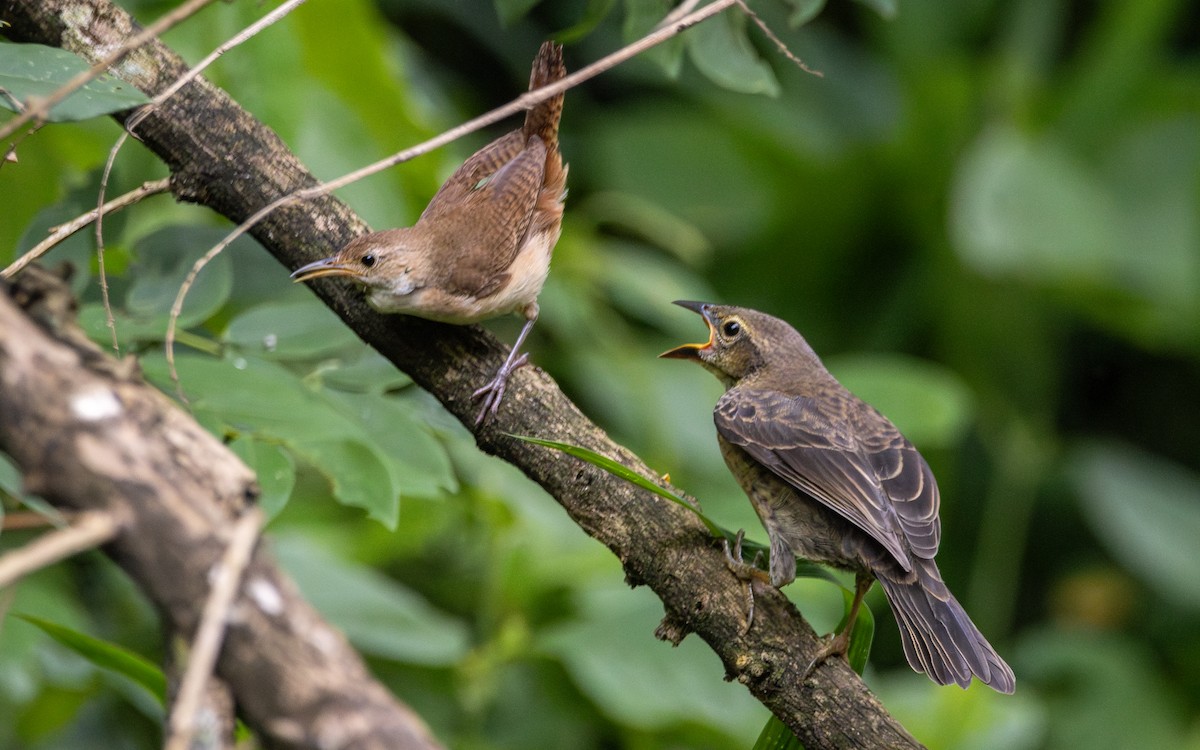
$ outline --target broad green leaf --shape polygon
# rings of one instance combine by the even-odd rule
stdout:
[[[291,455],[279,445],[265,442],[244,436],[229,443],[228,447],[235,453],[256,473],[261,494],[257,503],[264,511],[269,519],[280,512],[290,497],[295,481],[295,464]]]
[[[357,343],[359,338],[327,307],[313,299],[299,302],[267,303],[247,310],[232,320],[225,332],[224,339],[244,352],[270,359],[289,360],[305,360],[330,355]]]
[[[724,671],[714,653],[696,638],[685,639],[676,649],[652,637],[655,626],[662,618],[662,603],[645,589],[633,590],[615,584],[609,587],[581,590],[576,597],[577,618],[538,636],[538,647],[560,660],[580,689],[606,713],[626,725],[646,730],[663,729],[675,724],[698,722],[737,736],[761,722],[766,710],[739,685],[719,680]]]
[[[407,663],[429,666],[445,666],[454,664],[464,657],[469,647],[469,632],[464,623],[439,611],[414,592],[370,568],[339,558],[304,537],[296,535],[272,536],[273,549],[281,564],[296,582],[305,597],[335,625],[343,630],[356,647],[372,655]]]
[[[890,20],[895,18],[899,10],[899,0],[856,0],[861,4],[871,9],[875,12],[882,18],[886,20]]]
[[[356,421],[362,425],[382,452],[390,459],[387,463],[394,485],[404,492],[425,496],[433,496],[457,489],[457,481],[444,446],[436,437],[417,411],[398,399],[379,395],[330,392],[328,396]]]
[[[160,703],[165,702],[166,690],[165,676],[159,667],[140,655],[118,645],[109,643],[51,621],[30,615],[16,614],[15,616],[37,627],[55,640],[79,654],[96,666],[124,675],[143,687],[158,699]]]
[[[324,473],[330,480],[334,494],[341,503],[365,509],[370,517],[376,519],[390,529],[395,529],[399,518],[400,495],[393,485],[387,461],[374,444],[346,437],[306,438],[289,443],[293,450]]]
[[[745,17],[740,13],[723,13],[696,26],[685,35],[690,58],[700,71],[713,82],[729,90],[749,94],[765,94],[774,97],[780,94],[779,84],[771,68],[760,58],[747,38]]]
[[[960,257],[978,272],[989,275],[1009,274],[1045,282],[1078,281],[1116,285],[1114,273],[1120,260],[1119,207],[1095,174],[1059,143],[1049,138],[1033,139],[1011,128],[996,128],[983,134],[968,150],[961,161],[951,209],[951,234]]]
[[[90,65],[81,58],[66,50],[35,44],[0,44],[0,87],[23,103],[31,97],[47,97],[75,76],[89,69]],[[48,119],[57,122],[83,120],[128,109],[149,102],[148,98],[132,85],[107,74],[99,77],[80,88],[50,110]],[[0,97],[0,105],[12,111],[18,111],[8,97]]]
[[[1200,608],[1200,557],[1196,554],[1200,531],[1200,477],[1181,466],[1129,446],[1113,443],[1094,443],[1077,448],[1068,458],[1068,470],[1078,493],[1084,513],[1098,536],[1112,554],[1166,599],[1196,610]]]
[[[552,37],[562,44],[571,44],[589,35],[608,15],[617,0],[588,0],[580,20],[571,26],[553,34]]]
[[[827,363],[832,373],[855,395],[879,409],[919,448],[952,446],[961,438],[973,418],[974,402],[970,389],[956,373],[935,363],[899,355],[861,355],[833,357]]]
[[[1030,633],[1021,643],[1018,654],[1022,674],[1028,677],[1028,684],[1054,686],[1045,697],[1038,729],[1039,741],[1028,747],[1126,749],[1195,747],[1185,741],[1194,718],[1187,709],[1177,708],[1178,698],[1163,674],[1161,656],[1145,640],[1119,637],[1116,632],[1064,631],[1045,628]],[[991,699],[998,697],[985,690]]]
[[[200,420],[220,426],[220,433],[242,434],[281,445],[311,463],[329,479],[338,502],[364,508],[373,517],[394,528],[398,516],[400,488],[391,477],[402,477],[407,467],[396,467],[367,427],[330,399],[329,393],[307,388],[298,376],[277,364],[250,357],[218,358],[188,355],[176,358],[182,385],[189,395],[191,408]],[[174,390],[161,356],[144,356],[141,363],[148,377],[169,392]]]
[[[637,40],[655,28],[673,7],[671,0],[625,0],[625,19],[623,25],[623,37],[627,43]],[[681,69],[685,42],[683,36],[677,36],[645,52],[643,57],[656,63],[664,72],[668,78],[673,80],[677,78]]]
[[[825,0],[788,0],[788,3],[794,8],[788,18],[788,24],[792,29],[797,28],[806,24],[817,16],[825,6]]]
[[[361,347],[356,353],[321,363],[310,377],[337,388],[354,392],[363,392],[379,394],[400,389],[412,383],[411,378],[375,350],[368,347]]]
[[[161,229],[141,239],[134,247],[135,262],[130,271],[133,282],[125,298],[126,312],[134,319],[165,327],[168,315],[180,288],[195,261],[225,237],[226,230],[212,227],[176,226]],[[244,238],[232,244],[210,262],[196,278],[185,299],[180,320],[181,327],[191,326],[212,316],[228,299],[232,286],[232,267],[226,254],[246,249],[255,243]]]

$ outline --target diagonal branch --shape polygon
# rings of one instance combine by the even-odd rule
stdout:
[[[743,591],[708,532],[692,514],[572,457],[512,439],[508,434],[527,434],[579,445],[611,457],[646,477],[655,477],[645,465],[586,418],[546,374],[530,366],[516,372],[498,417],[476,430],[471,392],[498,368],[507,350],[480,327],[458,327],[373,312],[350,285],[318,281],[312,288],[364,340],[406,372],[474,432],[480,448],[512,463],[544,487],[586,532],[607,546],[622,562],[632,585],[648,585],[662,599],[667,615],[659,633],[672,641],[697,632],[723,660],[728,678],[741,682],[798,735],[809,750],[837,747],[919,747],[843,662],[829,662],[806,680],[801,679],[820,645],[814,633],[786,598],[771,589],[758,596],[755,626],[744,635]],[[202,78],[183,88],[168,107],[151,114],[140,128],[144,143],[169,165],[176,197],[203,204],[239,223],[276,199],[317,183],[276,135]],[[326,196],[271,212],[249,232],[288,269],[310,260],[314,248],[337,248],[366,228],[341,201]],[[56,19],[67,0],[13,0],[11,36],[57,45],[63,38]],[[143,49],[142,69],[133,83],[152,95],[179,76],[185,66],[168,48],[156,43]],[[115,19],[108,27],[90,29],[90,37],[116,43],[131,31]],[[113,20],[122,15],[103,0],[88,0]],[[95,51],[76,49],[81,54],[94,57]]]
[[[81,510],[80,518],[104,519],[106,536],[90,535],[87,542],[108,542],[106,548],[161,610],[168,630],[188,636],[198,631],[212,587],[209,572],[220,566],[241,514],[257,522],[257,509],[245,510],[258,491],[254,476],[236,456],[159,391],[143,382],[128,363],[112,359],[90,342],[65,312],[71,309],[69,287],[37,266],[26,270],[9,290],[0,288],[0,448],[20,465],[27,488],[57,506]],[[241,713],[271,748],[311,748],[335,746],[427,750],[439,747],[422,720],[370,676],[366,665],[345,639],[312,609],[261,548],[250,557],[229,617],[216,622],[225,631],[215,670],[231,689]]]

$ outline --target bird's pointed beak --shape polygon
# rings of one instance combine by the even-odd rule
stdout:
[[[332,256],[305,265],[297,269],[290,276],[296,282],[301,282],[325,276],[347,276],[359,279],[360,275],[358,270],[339,260],[338,256]]]
[[[709,349],[714,341],[715,331],[707,309],[708,303],[681,300],[673,303],[702,315],[709,329],[709,340],[703,343],[685,344],[667,351],[659,355],[660,358],[670,358],[699,360],[701,351]]]

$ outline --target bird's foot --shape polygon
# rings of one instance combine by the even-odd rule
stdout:
[[[743,560],[742,545],[744,534],[744,529],[740,529],[735,536],[734,544],[732,550],[727,539],[722,540],[727,567],[744,583],[746,588],[747,606],[746,623],[741,632],[743,636],[748,633],[753,623],[755,611],[755,601],[753,587],[754,580],[769,582],[769,575],[758,566],[761,559],[761,551],[757,552],[752,563],[747,563]]]
[[[473,399],[482,399],[482,407],[475,422],[477,426],[482,424],[488,417],[496,414],[506,389],[508,379],[516,370],[527,363],[529,354],[522,354],[518,357],[506,362],[497,372],[493,379],[472,394]]]
[[[822,644],[817,653],[804,672],[801,681],[807,680],[815,670],[819,666],[832,656],[839,656],[846,657],[850,640],[850,627],[846,627],[839,633],[826,635],[822,640]]]

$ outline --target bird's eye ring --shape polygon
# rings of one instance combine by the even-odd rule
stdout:
[[[376,256],[372,253],[367,253],[361,257],[360,261],[365,268],[370,268],[374,266],[376,262]]]
[[[731,320],[724,323],[722,327],[722,331],[725,336],[730,338],[735,337],[741,332],[741,324],[735,320]]]

